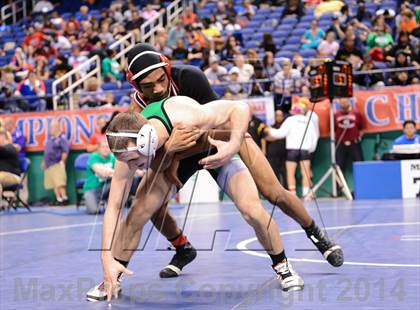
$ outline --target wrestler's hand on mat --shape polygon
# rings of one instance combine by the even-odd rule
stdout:
[[[235,147],[229,142],[219,140],[215,140],[208,136],[208,140],[210,144],[217,148],[217,153],[213,155],[204,158],[199,161],[199,164],[204,165],[204,169],[214,169],[223,166],[231,159],[233,155],[239,151],[239,148]]]
[[[126,275],[132,275],[133,273],[132,271],[126,268],[112,257],[109,257],[102,260],[104,275],[104,279],[105,289],[107,293],[107,301],[111,301],[113,294],[117,299],[118,295],[118,291],[116,290],[118,277],[120,273],[124,273]]]
[[[190,148],[196,144],[196,140],[200,137],[201,133],[199,129],[195,127],[181,125],[174,128],[168,140],[165,144],[165,149],[169,154],[169,155],[183,151]]]
[[[179,188],[181,188],[183,187],[183,183],[179,180],[177,173],[180,161],[178,159],[174,159],[171,164],[170,166],[164,173],[169,182],[173,184]]]

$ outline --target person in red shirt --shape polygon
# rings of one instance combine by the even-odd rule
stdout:
[[[343,173],[345,169],[347,158],[352,162],[359,161],[363,161],[363,155],[360,143],[364,127],[364,119],[360,113],[353,110],[349,98],[339,98],[340,106],[340,110],[336,112],[334,116],[335,132],[335,138],[337,146],[336,149],[336,161]]]
[[[86,148],[87,152],[93,152],[97,151],[100,143],[105,137],[105,133],[102,133],[102,129],[104,128],[108,121],[106,117],[104,116],[99,116],[96,121],[95,131],[90,137],[87,143],[87,147]]]

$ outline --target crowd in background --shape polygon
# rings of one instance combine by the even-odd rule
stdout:
[[[310,67],[316,65],[319,59],[332,58],[349,61],[353,66],[354,71],[366,71],[381,68],[399,68],[419,66],[419,28],[420,10],[415,7],[415,1],[398,1],[398,10],[379,10],[373,14],[365,9],[365,0],[353,1],[352,5],[358,7],[355,15],[344,1],[308,1],[296,0],[274,1],[255,1],[245,0],[239,6],[230,1],[202,1],[195,6],[198,10],[212,2],[217,2],[210,16],[200,16],[192,9],[186,9],[177,23],[170,29],[158,29],[155,40],[155,47],[175,63],[190,64],[201,68],[219,95],[229,98],[273,94],[277,105],[288,105],[291,93],[308,93],[308,74]],[[103,82],[125,83],[124,66],[114,59],[115,51],[108,48],[111,44],[131,31],[138,42],[141,38],[139,28],[144,22],[163,11],[166,4],[159,1],[126,1],[115,0],[108,7],[97,10],[89,9],[101,1],[85,1],[74,14],[59,14],[55,9],[58,1],[42,1],[43,5],[27,18],[23,25],[25,34],[20,43],[5,41],[0,47],[0,57],[13,54],[9,63],[0,69],[0,109],[31,111],[40,111],[51,108],[48,94],[51,82],[95,55],[100,57]],[[294,53],[291,59],[278,58],[278,45],[274,43],[271,33],[264,33],[258,48],[245,48],[246,37],[241,33],[259,9],[270,5],[285,7],[280,19],[294,16],[299,19],[309,10],[314,11],[314,19],[301,38],[300,50]],[[78,89],[77,102],[80,107],[95,107],[127,104],[129,87],[123,95],[104,94],[98,79],[92,78]],[[385,75],[377,72],[356,75],[354,81],[356,87],[369,89],[386,85],[405,85],[419,83],[417,71],[405,70]],[[318,25],[317,19],[324,14],[334,14],[330,27],[324,31]],[[316,51],[316,57],[312,59],[303,58],[300,51],[312,49]],[[0,21],[1,27],[0,37],[7,35],[10,27]],[[79,71],[83,76],[89,68]],[[95,92],[100,95],[84,93]],[[66,81],[60,87],[66,87]],[[279,21],[273,20],[274,25]]]

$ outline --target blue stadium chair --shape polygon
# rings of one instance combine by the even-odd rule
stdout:
[[[258,14],[254,15],[251,19],[251,22],[254,22],[259,21],[260,22],[264,21],[267,17],[267,15],[261,14],[256,13]]]
[[[101,88],[105,91],[115,90],[119,88],[117,83],[113,82],[106,82],[108,83],[103,83],[101,86]]]
[[[279,31],[279,32],[282,31],[290,32],[292,28],[292,26],[290,25],[280,25],[276,28],[276,32]]]
[[[313,15],[304,15],[300,20],[300,22],[308,22],[310,25],[310,22],[314,19]]]
[[[289,45],[293,45],[300,44],[301,42],[301,37],[299,36],[292,36],[290,37],[285,40],[285,44]]]
[[[282,51],[285,51],[296,52],[300,50],[300,44],[287,44],[282,47]]]
[[[284,10],[284,7],[282,6],[275,6],[272,10],[272,12],[281,12],[281,14]]]
[[[254,40],[250,40],[252,41],[248,41],[244,42],[245,46],[245,48],[257,48],[259,46],[260,42],[261,41]]]
[[[300,51],[300,55],[304,58],[315,58],[317,54],[316,50],[314,49],[305,49]]]
[[[261,41],[263,37],[264,32],[255,32],[252,36],[252,40],[254,40]]]
[[[293,36],[297,36],[302,37],[305,33],[308,30],[304,28],[297,28],[293,30],[291,34]]]
[[[68,18],[70,17],[74,14],[72,13],[64,13],[63,12],[62,17],[64,20],[70,19]]]
[[[267,15],[271,12],[271,8],[262,8],[258,10],[258,14],[267,14]]]
[[[74,164],[74,168],[80,172],[79,174],[82,174],[82,177],[76,178],[75,179],[76,202],[76,207],[79,208],[83,195],[83,188],[85,181],[85,174],[87,167],[87,163],[89,159],[90,154],[88,153],[82,153],[76,157]]]
[[[245,25],[245,28],[250,29],[250,28],[253,29],[258,28],[260,26],[261,22],[259,21],[250,21],[249,23]]]
[[[277,52],[276,57],[277,58],[283,58],[292,59],[293,55],[293,52],[284,50],[283,50],[279,52]]]
[[[319,19],[319,21],[326,20],[332,20],[332,18],[336,15],[333,13],[326,13],[322,15],[321,15]]]
[[[288,18],[283,18],[281,24],[282,25],[293,25],[297,24],[297,18],[295,17],[286,17]]]
[[[9,58],[7,57],[2,56],[4,57],[0,57],[0,67],[2,67],[8,64],[9,62]]]

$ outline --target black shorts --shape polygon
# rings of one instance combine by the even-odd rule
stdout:
[[[311,154],[306,150],[287,150],[287,161],[300,162],[300,161],[309,160],[311,159]]]
[[[202,159],[217,152],[217,148],[213,148],[211,152],[205,152],[191,156],[180,161],[180,164],[178,170],[178,178],[184,185],[188,180],[195,172],[200,170],[203,169],[203,165],[200,165],[198,162]],[[207,171],[213,176],[214,180],[217,180],[218,172],[219,169],[212,169]]]

